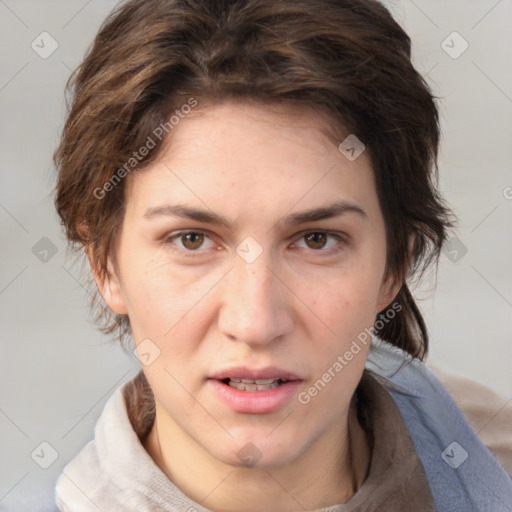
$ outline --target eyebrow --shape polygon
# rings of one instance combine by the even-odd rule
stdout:
[[[353,213],[364,219],[368,218],[367,213],[360,207],[345,200],[341,200],[331,204],[307,210],[289,215],[279,222],[285,225],[297,225],[331,218],[346,214]],[[149,219],[160,216],[173,216],[197,221],[214,225],[221,225],[232,231],[232,225],[227,219],[212,211],[187,206],[178,204],[174,205],[167,204],[165,205],[148,208],[143,215],[144,218]]]

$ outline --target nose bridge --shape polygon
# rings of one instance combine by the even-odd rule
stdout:
[[[276,295],[279,291],[276,286],[275,278],[269,267],[271,267],[271,262],[267,252],[263,252],[255,261],[248,263],[242,258],[238,258],[235,262],[230,284],[232,296],[230,299],[235,301],[243,306],[242,316],[250,317],[251,313],[264,314],[268,314],[277,299]]]
[[[255,260],[249,263],[242,257],[236,256],[233,265],[233,269],[230,273],[224,287],[222,306],[219,318],[219,326],[222,332],[231,338],[251,344],[265,344],[286,333],[291,327],[290,319],[279,279],[274,275],[269,251],[263,251]]]

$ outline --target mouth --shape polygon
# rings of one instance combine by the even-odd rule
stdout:
[[[253,370],[246,368],[233,368],[213,375],[208,378],[209,387],[215,396],[223,405],[236,412],[254,414],[259,414],[275,412],[290,403],[304,382],[301,378],[289,372],[276,368],[269,368],[262,370]]]
[[[222,380],[223,383],[233,388],[237,389],[241,391],[253,392],[258,391],[265,391],[274,389],[290,381],[286,379],[277,378],[265,379],[253,379],[227,378]]]

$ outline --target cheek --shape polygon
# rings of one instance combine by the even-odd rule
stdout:
[[[211,304],[212,294],[207,292],[214,290],[223,272],[193,266],[177,267],[161,249],[144,250],[128,242],[122,250],[123,293],[136,343],[146,337],[165,344],[177,336],[183,336],[187,330],[197,331],[206,325],[208,314],[216,308]],[[342,349],[343,345],[355,337],[366,327],[373,325],[380,286],[380,265],[374,259],[374,251],[367,250],[353,258],[345,267],[331,268],[311,265],[291,269],[281,276],[285,282],[294,283],[291,287],[299,300],[296,308],[304,310],[301,320],[309,323],[308,327],[316,338],[327,339],[336,350]],[[290,304],[282,306],[291,308],[294,300],[290,298]],[[198,322],[198,314],[203,320]]]
[[[376,273],[362,267],[358,272],[348,272],[333,281],[323,294],[316,293],[312,308],[330,329],[323,328],[324,336],[317,337],[315,345],[315,378],[310,387],[305,391],[316,411],[322,410],[331,420],[340,413],[332,409],[332,403],[348,404],[360,378],[369,353],[372,338],[371,329],[374,325],[380,285]]]
[[[337,342],[337,348],[357,336],[364,328],[372,326],[375,319],[376,311],[380,289],[380,274],[371,267],[361,266],[357,269],[343,270],[329,280],[304,289],[302,293],[304,297],[310,296],[310,308],[323,323],[327,337],[334,335]]]
[[[123,283],[123,295],[136,342],[143,338],[160,339],[168,332],[183,314],[188,305],[187,296],[191,290],[184,287],[182,282],[175,276],[171,275],[169,265],[160,257],[146,253],[135,248],[125,247],[125,259],[122,263]]]
[[[207,303],[206,293],[215,287],[220,277],[214,272],[200,272],[190,267],[181,270],[169,262],[164,253],[148,254],[129,258],[124,268],[123,291],[136,344],[147,337],[153,341],[167,353],[172,350],[174,358],[192,352],[196,346],[195,340],[200,339],[201,331],[205,326],[206,312],[203,305]],[[185,338],[188,343],[182,343]]]

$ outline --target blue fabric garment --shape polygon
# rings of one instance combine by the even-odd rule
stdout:
[[[410,434],[417,453],[423,465],[438,512],[512,512],[512,480],[492,454],[479,439],[446,389],[426,364],[386,342],[374,337],[366,366],[367,370],[384,378],[392,385],[387,388],[399,409]]]

